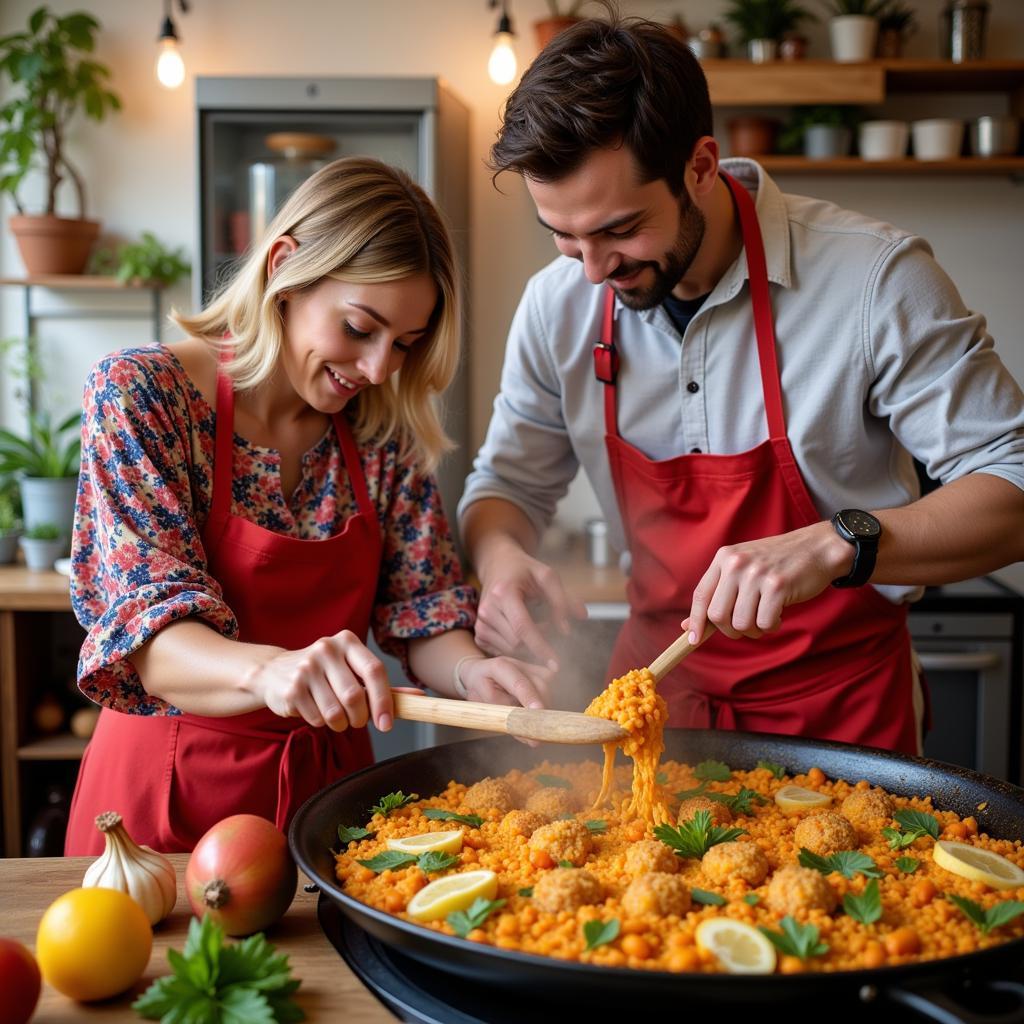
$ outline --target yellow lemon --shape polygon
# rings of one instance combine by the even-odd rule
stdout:
[[[777,958],[775,948],[767,937],[751,925],[726,917],[718,917],[702,921],[696,930],[695,936],[698,947],[714,955],[720,964],[728,973],[743,974],[770,974],[774,972]]]
[[[491,870],[476,870],[446,876],[431,882],[413,896],[406,909],[409,916],[415,920],[424,922],[443,919],[451,912],[465,910],[478,898],[492,900],[496,897],[498,882],[497,875]]]
[[[1011,889],[1024,886],[1024,871],[1006,858],[989,850],[954,841],[937,840],[933,849],[933,859],[936,864],[953,873],[974,881],[981,882],[995,889]]]
[[[462,849],[463,841],[463,834],[461,830],[450,830],[433,832],[395,839],[388,839],[385,846],[389,849],[411,854],[418,856],[428,852],[442,852],[452,854],[458,853]]]
[[[152,929],[142,907],[124,892],[107,888],[79,888],[63,894],[48,907],[39,923],[36,944],[36,955],[43,978],[56,989],[75,1000],[88,1001],[103,999],[116,995],[133,985],[147,968],[152,944]]]
[[[831,804],[832,800],[830,796],[802,787],[794,785],[787,785],[780,788],[775,795],[775,803],[786,813],[798,812],[825,807]]]

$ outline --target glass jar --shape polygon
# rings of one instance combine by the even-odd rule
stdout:
[[[249,166],[249,236],[255,240],[261,238],[276,212],[294,189],[313,173],[328,162],[326,158],[335,148],[335,140],[327,136],[301,132],[282,132],[266,135],[264,145],[276,155],[270,159],[256,161]]]

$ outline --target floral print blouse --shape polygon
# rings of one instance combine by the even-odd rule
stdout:
[[[215,414],[167,345],[156,345],[117,351],[98,362],[89,375],[83,398],[82,453],[72,550],[71,599],[76,616],[87,632],[78,664],[78,688],[94,702],[118,711],[146,715],[180,713],[172,705],[144,691],[130,655],[168,623],[193,615],[228,638],[238,636],[238,624],[209,571],[201,538],[212,500]],[[358,445],[371,502],[376,506],[382,531],[383,549],[372,621],[373,632],[382,650],[400,657],[407,666],[405,641],[474,626],[477,593],[464,583],[435,478],[399,458],[397,443]],[[232,513],[271,531],[310,540],[332,536],[357,509],[333,425],[302,458],[301,482],[289,500],[283,495],[279,453],[234,436]]]

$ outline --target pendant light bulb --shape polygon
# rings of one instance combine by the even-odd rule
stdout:
[[[494,39],[494,45],[488,63],[488,75],[495,84],[506,85],[514,80],[517,70],[517,63],[513,45],[514,36],[507,12],[503,10]]]
[[[185,79],[185,67],[178,48],[178,40],[172,20],[168,16],[164,21],[159,40],[160,51],[156,64],[156,76],[161,85],[168,89],[178,88]]]

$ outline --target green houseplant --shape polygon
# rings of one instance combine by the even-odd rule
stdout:
[[[6,564],[13,561],[17,548],[17,541],[20,531],[20,523],[17,512],[15,491],[7,481],[4,486],[0,487],[0,564]]]
[[[115,249],[104,249],[96,251],[92,261],[93,269],[102,274],[112,274],[125,283],[135,281],[160,284],[168,288],[190,272],[191,267],[185,258],[184,250],[180,248],[173,250],[164,246],[152,232],[144,231],[139,242],[121,244]]]
[[[890,0],[878,16],[879,28],[877,55],[882,58],[898,58],[903,56],[904,42],[913,32],[916,26],[916,14],[913,8],[899,0]]]
[[[786,33],[794,32],[801,22],[815,19],[813,15],[794,0],[731,0],[722,16],[736,28],[742,40],[747,46],[750,59],[758,63],[775,59],[779,42]]]
[[[31,13],[26,30],[0,38],[0,82],[7,78],[11,96],[0,110],[5,127],[0,136],[0,192],[10,194],[18,213],[9,220],[29,273],[81,273],[99,229],[99,222],[86,219],[85,178],[68,158],[66,143],[71,122],[80,111],[97,122],[120,107],[120,99],[106,87],[110,69],[91,59],[99,23],[84,11],[57,16],[44,6]],[[19,196],[26,174],[39,162],[45,171],[45,205],[43,214],[29,216]],[[56,215],[58,188],[69,178],[77,199],[77,217],[67,218]]]
[[[792,115],[780,133],[777,142],[778,150],[784,153],[803,153],[810,159],[830,159],[848,155],[852,144],[853,131],[860,119],[860,109],[851,106],[835,105],[819,105],[819,106],[795,108]]]

